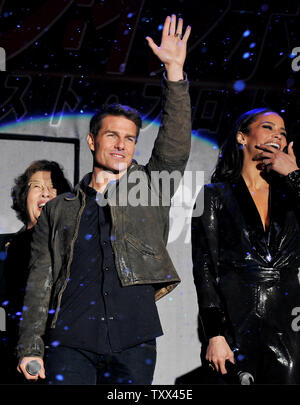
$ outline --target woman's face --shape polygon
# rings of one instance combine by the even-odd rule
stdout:
[[[255,145],[268,145],[280,150],[283,150],[287,144],[286,135],[285,125],[283,120],[278,114],[271,112],[265,112],[267,113],[260,114],[254,122],[250,125],[248,134],[238,134],[238,142],[244,144],[244,151],[249,154],[250,157],[257,155],[258,151],[255,147]]]
[[[53,188],[50,171],[36,171],[31,177],[28,184],[29,185],[29,189],[27,197],[27,210],[28,218],[27,229],[32,228],[36,223],[45,204],[50,200],[56,197],[57,193],[57,190]]]

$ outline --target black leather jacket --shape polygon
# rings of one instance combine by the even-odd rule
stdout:
[[[106,195],[110,207],[112,222],[112,233],[111,238],[118,275],[123,286],[138,284],[153,284],[156,289],[156,299],[160,298],[173,289],[180,281],[166,249],[168,231],[170,203],[165,206],[161,204],[154,206],[147,205],[133,206],[124,201],[124,189],[129,199],[130,192],[137,184],[126,182],[131,175],[137,174],[150,201],[152,192],[160,202],[165,191],[159,186],[156,190],[150,180],[152,173],[163,171],[169,172],[178,171],[182,176],[189,156],[191,135],[191,118],[190,101],[187,81],[171,82],[165,80],[163,88],[164,103],[163,108],[162,123],[148,164],[143,166],[133,162],[126,174],[120,180]],[[42,338],[47,326],[54,327],[56,322],[62,296],[68,281],[73,252],[82,213],[85,206],[85,195],[79,184],[75,195],[62,194],[48,203],[44,208],[34,229],[31,256],[30,273],[24,303],[25,309],[20,329],[20,336],[17,353],[20,358],[27,356],[43,356],[44,346]],[[175,193],[174,185],[170,192],[170,198]],[[123,202],[118,202],[119,196]]]
[[[291,331],[292,311],[294,307],[300,306],[300,290],[297,270],[300,266],[300,229],[299,224],[300,190],[300,169],[285,177],[275,176],[275,180],[271,184],[269,204],[270,210],[270,223],[265,232],[254,202],[242,177],[235,184],[223,183],[212,184],[204,186],[204,211],[202,216],[192,220],[192,242],[194,279],[197,291],[202,333],[205,341],[214,336],[224,335],[232,348],[237,347],[246,336],[255,335],[252,319],[264,319],[270,328],[280,333]]]

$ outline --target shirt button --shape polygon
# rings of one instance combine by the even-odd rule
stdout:
[[[109,317],[109,320],[114,320],[114,317]]]
[[[104,293],[105,297],[106,296],[110,293],[106,291]]]
[[[104,270],[108,271],[109,269],[109,267],[105,267]]]
[[[101,321],[105,321],[105,318],[103,317],[101,317]]]

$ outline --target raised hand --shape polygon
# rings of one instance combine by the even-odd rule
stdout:
[[[190,25],[187,28],[182,38],[183,22],[182,18],[179,18],[176,27],[176,15],[173,15],[166,18],[162,32],[161,44],[158,46],[154,43],[153,39],[149,37],[146,38],[150,47],[154,53],[160,60],[164,64],[167,71],[168,79],[172,81],[175,81],[183,79],[183,66],[185,61],[186,55],[187,41],[191,31]]]

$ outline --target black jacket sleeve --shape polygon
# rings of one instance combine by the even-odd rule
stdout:
[[[200,326],[206,340],[214,336],[220,335],[224,335],[224,328],[226,323],[226,319],[221,297],[218,288],[218,208],[219,203],[216,191],[213,185],[206,185],[200,192],[197,198],[198,210],[199,212],[199,206],[203,205],[203,212],[201,216],[192,218],[192,252],[194,281],[196,288],[199,306]]]
[[[284,177],[284,180],[285,184],[292,193],[294,198],[294,201],[299,209],[300,205],[300,170],[295,170]]]
[[[52,285],[52,263],[50,250],[46,248],[50,245],[49,225],[48,208],[47,204],[43,209],[33,231],[31,247],[31,257],[29,266],[30,270],[25,295],[22,320],[20,324],[19,339],[17,350],[19,359],[28,356],[32,356],[43,357],[44,351],[44,343],[42,337],[45,331],[48,314],[48,309]]]
[[[173,196],[185,169],[189,157],[191,145],[191,107],[189,91],[189,84],[187,79],[174,82],[163,79],[163,86],[161,124],[154,145],[150,159],[146,166],[148,173],[164,171],[168,173],[179,173],[174,185],[171,181],[170,197]]]

